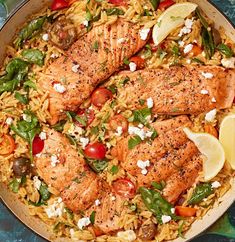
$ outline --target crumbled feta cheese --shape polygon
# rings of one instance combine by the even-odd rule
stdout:
[[[52,204],[50,205],[46,208],[45,207],[45,212],[46,212],[48,217],[50,218],[55,217],[61,217],[63,213],[64,209],[64,203],[63,203],[61,198],[60,198]]]
[[[129,65],[130,71],[132,72],[136,71],[137,67],[136,63],[132,62],[130,62]]]
[[[134,231],[132,230],[128,230],[124,231],[121,231],[117,233],[117,238],[118,236],[121,240],[131,242],[135,240],[136,240],[136,235]]]
[[[135,134],[133,135],[137,135],[142,139],[140,140],[144,140],[146,138],[146,134],[144,130],[137,127],[130,126],[128,129],[128,133],[131,135]]]
[[[185,46],[184,51],[185,54],[189,53],[193,48],[193,44],[189,44]]]
[[[217,181],[214,181],[211,185],[212,188],[217,188],[221,187],[221,183]]]
[[[109,150],[110,149],[112,145],[108,142],[107,141],[106,146]]]
[[[42,157],[41,156],[41,153],[34,155],[38,158]]]
[[[57,163],[59,163],[60,162],[57,157],[56,155],[52,155],[51,158],[51,165],[52,167],[56,167]]]
[[[186,19],[184,24],[186,25],[181,29],[179,35],[177,36],[181,37],[186,34],[190,33],[192,31],[192,27],[194,22],[193,19]]]
[[[41,186],[41,182],[42,183],[37,176],[34,176],[33,178],[33,182],[35,189],[39,190]]]
[[[171,222],[171,216],[166,215],[162,215],[161,219],[162,219],[163,224],[168,223],[170,220]]]
[[[29,122],[30,124],[31,120],[31,116],[26,114],[22,114],[24,115],[22,116],[24,121]]]
[[[147,38],[150,31],[150,29],[141,29],[139,32],[141,40],[144,40],[144,42]]]
[[[140,123],[138,126],[138,127],[142,129],[144,126],[144,125]]]
[[[213,122],[216,116],[217,111],[218,110],[214,109],[212,110],[205,115],[205,120],[209,122]]]
[[[205,78],[208,79],[212,79],[213,78],[213,74],[212,73],[202,72],[201,71],[201,75]]]
[[[151,137],[153,134],[153,132],[151,131],[147,131],[146,133],[146,137],[151,138]]]
[[[89,225],[91,222],[89,217],[85,217],[80,219],[79,218],[77,225],[80,230],[81,230],[85,227]]]
[[[121,136],[123,132],[123,130],[121,126],[118,126],[116,130],[115,136],[116,135],[117,136]]]
[[[147,99],[147,106],[148,108],[152,108],[153,106],[153,99],[151,97]]]
[[[95,205],[98,206],[101,204],[100,200],[98,199],[96,200],[95,201]]]
[[[53,53],[49,56],[52,58],[58,58],[60,56],[56,53]]]
[[[232,58],[223,58],[221,61],[222,65],[226,68],[235,68],[235,57],[230,57]]]
[[[82,145],[83,150],[89,143],[89,138],[81,137],[80,138],[80,142]]]
[[[43,33],[42,38],[44,41],[48,41],[49,39],[49,35],[48,34],[44,34]]]
[[[88,20],[84,20],[83,23],[84,26],[87,27],[89,26],[89,21]]]
[[[178,41],[179,46],[182,47],[184,46],[185,42],[183,41]]]
[[[214,96],[211,101],[214,103],[216,103],[216,100]]]
[[[118,44],[121,44],[125,42],[127,40],[124,38],[119,38],[117,41]]]
[[[70,233],[71,237],[73,237],[75,232],[74,229],[70,229]]]
[[[45,132],[42,131],[39,135],[40,139],[42,140],[46,140],[47,136]]]
[[[8,117],[5,122],[7,125],[11,125],[13,123],[13,119],[10,117]]]
[[[204,95],[209,94],[209,91],[207,90],[203,90],[205,89],[201,90],[201,92],[200,93]]]
[[[191,64],[191,59],[187,59],[186,62],[187,64]]]
[[[204,57],[206,57],[206,54],[204,50],[202,53],[203,58]]]
[[[74,136],[79,136],[83,134],[84,130],[80,127],[77,125],[71,124],[67,132],[71,135]]]
[[[141,169],[141,173],[144,175],[146,175],[148,171],[147,170],[146,168],[150,166],[150,161],[148,160],[144,161],[140,160],[137,161],[137,166]]]
[[[72,67],[72,71],[75,73],[77,73],[80,66],[78,63],[77,65],[73,65]]]
[[[56,92],[60,93],[64,93],[66,90],[66,89],[62,84],[58,83],[54,84],[53,86],[56,91]]]
[[[175,208],[171,208],[171,213],[174,214],[175,212]]]
[[[115,201],[116,199],[116,197],[115,196],[111,196],[111,201]]]

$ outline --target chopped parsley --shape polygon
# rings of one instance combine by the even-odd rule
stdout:
[[[140,136],[136,135],[132,137],[128,140],[128,149],[131,150],[132,149],[143,141],[141,140]]]

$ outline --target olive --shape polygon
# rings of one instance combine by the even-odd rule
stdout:
[[[154,239],[155,235],[156,235],[157,229],[156,225],[151,221],[146,221],[146,222],[142,224],[139,230],[139,238],[143,240],[143,241],[150,240]]]
[[[24,175],[26,175],[30,173],[31,165],[30,160],[25,157],[18,157],[20,158],[16,158],[13,162],[13,171],[15,175],[15,176],[19,176],[20,177]]]
[[[218,30],[216,29],[214,28],[216,27],[212,27],[212,31],[215,45],[217,46],[218,45],[222,42],[222,39]]]

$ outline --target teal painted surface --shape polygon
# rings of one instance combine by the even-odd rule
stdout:
[[[45,240],[35,234],[24,225],[16,219],[4,205],[0,201],[0,242],[44,242]],[[205,233],[192,241],[193,242],[235,242],[235,202],[233,205],[223,217]],[[216,4],[233,22],[235,25],[235,0],[213,0],[212,2]],[[6,16],[6,12],[1,3],[4,0],[0,0],[0,25],[2,24]],[[20,1],[16,0],[6,0],[12,5],[12,3],[16,4]]]

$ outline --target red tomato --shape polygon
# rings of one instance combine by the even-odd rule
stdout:
[[[126,6],[127,4],[127,0],[109,0],[108,2],[113,4],[117,6]]]
[[[191,55],[196,56],[202,53],[202,49],[196,44],[195,45],[194,43],[193,48],[190,52]]]
[[[128,130],[128,123],[126,119],[127,118],[125,118],[121,115],[115,115],[115,116],[111,118],[109,124],[111,128],[111,129],[116,131],[118,127],[122,127],[122,131],[125,132]]]
[[[90,109],[80,109],[77,111],[77,115],[82,118],[86,118],[87,122],[87,126],[89,126],[92,122],[94,120],[95,116],[94,110]],[[79,126],[83,126],[80,124],[79,122]]]
[[[122,178],[124,179],[119,179],[113,182],[113,188],[116,193],[121,196],[127,198],[133,198],[135,196],[136,192],[136,188],[133,182],[126,178]]]
[[[41,153],[44,147],[44,140],[40,140],[42,139],[37,135],[36,135],[33,141],[32,149],[33,155],[35,155]]]
[[[91,103],[97,107],[99,107],[99,108],[103,106],[109,99],[112,99],[113,95],[111,91],[103,87],[99,87],[101,88],[98,88],[92,93],[91,98]]]
[[[53,11],[61,9],[66,8],[69,6],[68,2],[67,2],[64,0],[54,0],[51,6],[51,10]]]
[[[134,62],[136,64],[137,68],[137,70],[142,69],[145,67],[145,60],[139,56],[134,56],[129,59],[130,62]]]
[[[178,215],[184,217],[190,217],[195,216],[197,209],[189,207],[177,206],[175,208],[176,215]]]
[[[12,153],[13,153],[13,152],[15,148],[15,142],[13,137],[9,135],[6,135],[6,134],[1,137],[2,142],[1,140],[0,143],[0,155],[8,155]]]
[[[172,5],[176,3],[172,0],[165,0],[160,3],[158,8],[163,11],[164,10],[171,6]]]
[[[94,159],[101,159],[105,158],[106,150],[106,148],[104,144],[97,142],[96,143],[90,144],[87,145],[84,151],[85,155],[89,158]]]

